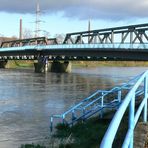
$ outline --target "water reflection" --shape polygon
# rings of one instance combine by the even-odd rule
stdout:
[[[3,148],[18,147],[22,143],[30,143],[42,140],[49,134],[49,115],[63,112],[67,109],[98,89],[106,89],[110,88],[115,85],[120,84],[125,81],[127,81],[130,77],[140,73],[148,68],[109,68],[105,68],[79,69],[74,69],[72,74],[63,74],[49,73],[45,75],[43,74],[37,74],[32,71],[34,70],[0,70],[0,95],[1,93],[0,102],[0,147]]]

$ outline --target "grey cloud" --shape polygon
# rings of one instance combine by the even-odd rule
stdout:
[[[88,18],[95,19],[103,19],[120,20],[130,18],[139,17],[139,18],[148,16],[148,1],[146,0],[96,0],[40,0],[40,4],[41,10],[45,11],[47,14],[52,13],[60,12],[61,11],[65,17],[71,17],[69,18],[75,17],[81,19],[90,19]],[[35,12],[36,2],[38,0],[0,0],[0,11],[4,11],[10,13],[33,13]]]

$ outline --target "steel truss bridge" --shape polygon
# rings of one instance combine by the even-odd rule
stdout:
[[[56,38],[46,39],[48,38],[43,37],[27,39],[11,41],[2,42],[0,50],[0,59],[3,60],[19,59],[24,60],[22,59],[27,59],[31,60],[38,59],[38,57],[45,57],[49,60],[64,60],[62,61],[81,60],[97,61],[106,60],[131,60],[148,61],[148,23],[146,24],[142,24],[126,26],[118,27],[103,29],[87,31],[71,33],[66,34],[65,38],[63,42],[59,44]]]

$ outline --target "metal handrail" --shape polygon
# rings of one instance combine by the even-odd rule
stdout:
[[[68,110],[61,114],[57,115],[52,115],[50,118],[50,125],[52,130],[53,124],[53,119],[56,118],[61,118],[63,122],[64,123],[68,123],[66,120],[66,118],[68,115],[72,115],[71,121],[69,123],[73,123],[72,124],[80,119],[88,119],[85,117],[89,114],[93,114],[95,112],[98,112],[105,109],[106,108],[112,108],[114,106],[118,106],[120,104],[121,100],[122,93],[121,91],[129,89],[133,86],[135,81],[141,76],[141,74],[135,77],[125,84],[121,85],[122,86],[115,87],[111,89],[106,91],[107,90],[98,90],[94,93],[88,97],[86,98],[76,105],[72,107]],[[106,98],[109,96],[106,96],[111,94],[116,94],[117,96],[117,98],[115,97],[107,103],[105,103],[105,96]],[[140,93],[140,91],[139,89],[136,95]],[[79,112],[79,115],[76,116],[76,113]],[[113,104],[116,103],[116,105]],[[96,111],[95,110],[96,108]],[[102,117],[102,114],[101,115]]]
[[[100,146],[102,148],[111,148],[116,134],[122,119],[124,114],[127,109],[128,106],[129,108],[129,121],[128,130],[122,146],[123,148],[127,148],[128,147],[133,148],[134,130],[140,116],[143,110],[144,110],[143,117],[143,121],[146,122],[147,122],[147,108],[148,90],[148,71],[147,71],[141,75],[141,76],[129,92],[125,98],[117,111],[114,116],[105,134]],[[136,92],[141,84],[143,87],[144,93],[144,97],[136,113],[135,112],[135,104]],[[144,86],[143,84],[144,82]]]

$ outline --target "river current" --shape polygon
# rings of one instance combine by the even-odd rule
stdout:
[[[42,142],[48,137],[50,133],[49,126],[49,120],[50,115],[55,114],[62,113],[70,107],[94,92],[98,89],[108,89],[126,82],[131,78],[143,72],[148,69],[147,67],[101,67],[97,68],[81,68],[73,69],[71,74],[66,74],[54,73],[40,74],[34,73],[33,69],[6,69],[0,70],[0,148],[18,148],[21,144],[30,143]]]

